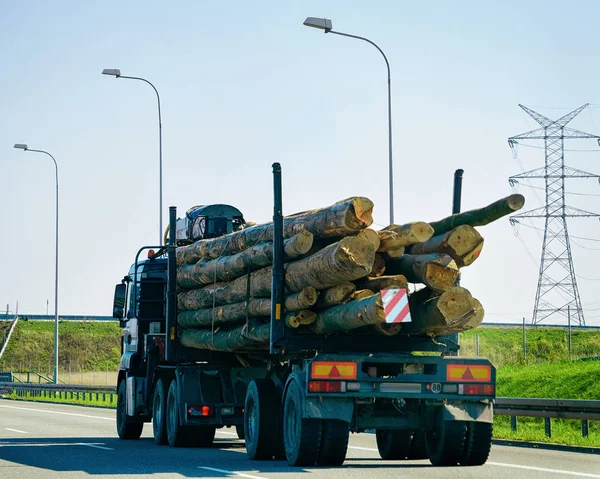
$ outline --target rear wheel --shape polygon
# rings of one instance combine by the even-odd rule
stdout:
[[[176,381],[172,380],[168,389],[166,409],[166,425],[168,444],[172,447],[184,447],[189,445],[190,434],[185,427],[180,424],[179,411],[177,403],[177,388]]]
[[[322,433],[319,454],[317,460],[317,464],[323,466],[337,466],[342,465],[346,457],[349,435],[349,423],[339,420],[329,419],[327,420],[322,420]]]
[[[281,404],[278,391],[273,382],[267,379],[254,379],[248,386],[245,403],[244,416],[244,430],[247,454],[250,459],[257,460],[270,459],[274,456],[278,441],[279,423]]]
[[[412,435],[412,431],[408,430],[376,429],[376,440],[379,453],[382,459],[387,460],[399,460],[406,459],[409,453]]]
[[[131,418],[127,416],[126,403],[126,382],[124,379],[119,385],[117,393],[117,406],[116,417],[117,431],[120,439],[133,440],[140,438],[143,428],[143,422],[134,422]]]
[[[434,428],[426,433],[426,448],[431,463],[435,466],[453,466],[458,464],[462,457],[465,443],[466,426],[464,421],[448,421],[443,419],[443,410],[438,410],[436,419],[434,423]]]
[[[322,423],[320,419],[302,419],[303,396],[302,391],[296,379],[291,379],[288,385],[284,400],[283,429],[284,442],[287,460],[289,465],[294,466],[311,466],[316,463],[319,453],[321,443]]]
[[[165,386],[162,379],[159,379],[156,384],[154,392],[152,414],[153,430],[155,443],[159,445],[164,445],[168,443],[166,424],[166,399]]]
[[[466,466],[484,465],[487,460],[491,449],[493,427],[492,423],[471,422],[467,422],[466,437],[463,453],[459,464]]]

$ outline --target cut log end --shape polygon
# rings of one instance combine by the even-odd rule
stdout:
[[[519,194],[512,194],[514,195],[510,195],[507,199],[507,204],[510,209],[514,211],[520,210],[524,205],[525,203],[525,199],[523,195]]]
[[[287,327],[293,328],[297,328],[302,325],[306,325],[314,323],[317,317],[317,314],[311,311],[307,310],[299,311],[288,313],[285,318],[285,323]]]
[[[356,219],[360,222],[366,227],[370,226],[373,222],[372,213],[374,205],[372,201],[367,198],[361,197],[357,197],[353,199],[352,204],[354,212]]]

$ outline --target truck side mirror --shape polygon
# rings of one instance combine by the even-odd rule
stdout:
[[[113,306],[113,317],[119,319],[123,319],[124,315],[125,304],[126,298],[126,284],[119,284],[115,286],[115,290]]]

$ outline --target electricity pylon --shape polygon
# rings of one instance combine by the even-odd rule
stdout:
[[[546,205],[542,207],[512,216],[510,220],[512,224],[518,223],[520,219],[531,218],[544,218],[545,224],[539,275],[532,320],[535,325],[555,314],[560,314],[576,324],[584,327],[585,321],[576,279],[571,251],[566,219],[570,217],[600,217],[600,215],[565,205],[565,178],[600,178],[600,176],[565,166],[564,161],[564,139],[597,139],[600,146],[600,136],[565,127],[565,126],[590,104],[585,104],[556,120],[552,120],[522,105],[518,105],[542,127],[510,138],[508,142],[512,150],[519,140],[543,140],[545,151],[545,166],[508,178],[511,185],[518,183],[520,179],[545,179]]]

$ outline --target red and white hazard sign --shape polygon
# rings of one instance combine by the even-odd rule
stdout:
[[[392,323],[411,322],[407,291],[404,289],[388,289],[386,290],[381,290],[381,292],[386,318],[386,323]]]

